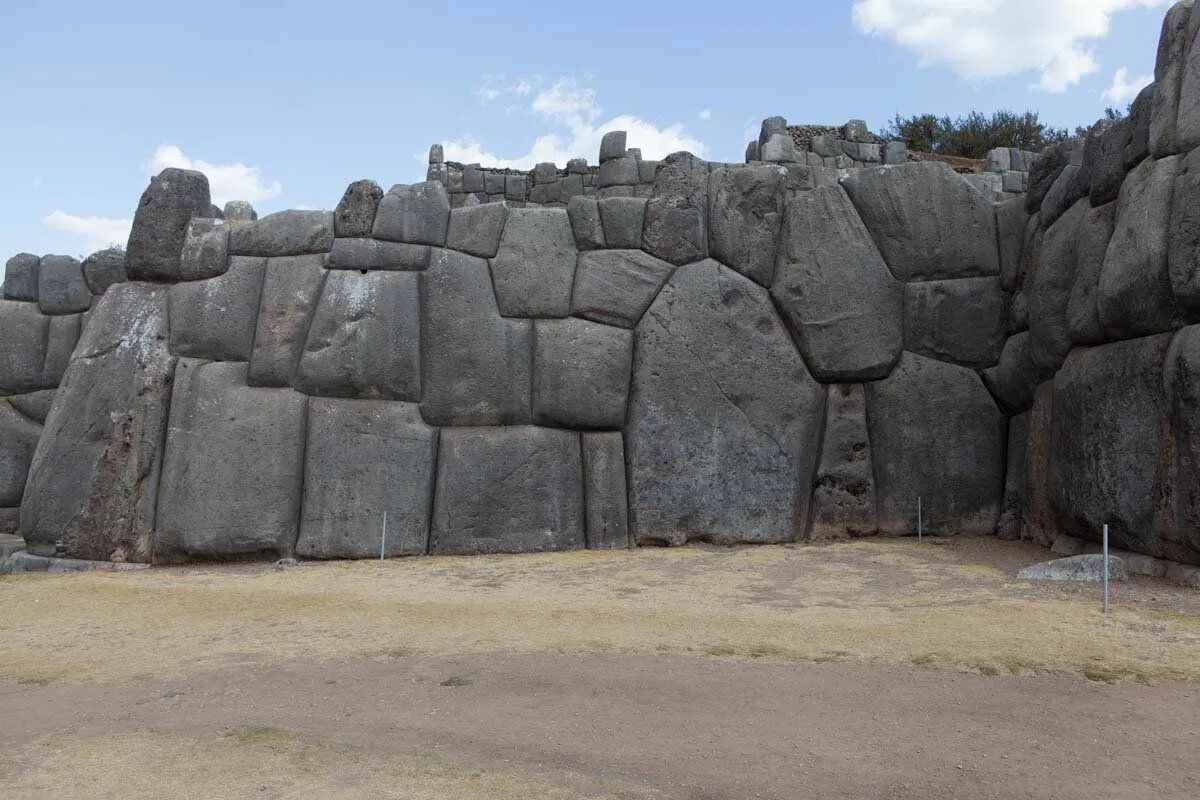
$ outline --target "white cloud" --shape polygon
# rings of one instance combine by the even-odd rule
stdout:
[[[42,219],[43,224],[54,230],[78,236],[84,239],[87,252],[92,252],[116,245],[125,246],[132,224],[132,219],[118,219],[90,216],[84,217],[72,215],[60,210],[56,210]]]
[[[504,73],[488,73],[481,76],[479,86],[476,91],[482,105],[486,105],[492,101],[504,95],[511,95],[524,98],[532,93],[542,80],[541,76],[531,75],[510,80]]]
[[[603,134],[613,130],[626,130],[629,147],[639,147],[646,159],[659,159],[673,152],[686,150],[702,157],[707,149],[703,143],[687,134],[680,122],[662,127],[630,115],[619,115],[601,122],[601,109],[594,89],[574,79],[562,79],[535,94],[529,108],[556,128],[537,137],[527,153],[513,158],[500,157],[471,136],[443,143],[446,160],[464,163],[476,163],[500,168],[529,169],[541,162],[552,162],[563,166],[570,158],[584,157],[595,162]]]
[[[698,114],[698,118],[702,120],[710,120],[712,116],[712,113],[710,109],[702,109]]]
[[[149,174],[156,174],[167,167],[173,167],[200,171],[208,177],[213,203],[220,206],[230,200],[242,200],[255,203],[275,197],[283,191],[279,181],[269,181],[264,179],[260,168],[248,166],[240,162],[226,165],[220,165],[186,156],[176,145],[160,145],[145,166]]]
[[[965,79],[985,79],[1036,71],[1039,75],[1035,88],[1050,92],[1062,92],[1099,68],[1089,43],[1107,37],[1113,15],[1128,9],[1168,6],[1170,0],[949,0],[853,0],[852,20],[862,32],[891,39],[917,55],[921,66],[944,65]]]
[[[1115,72],[1112,84],[1102,95],[1105,100],[1118,106],[1125,106],[1137,97],[1138,93],[1146,86],[1153,82],[1154,76],[1148,74],[1129,79],[1129,70],[1125,67],[1121,67]]]

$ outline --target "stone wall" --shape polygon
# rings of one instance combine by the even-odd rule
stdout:
[[[367,179],[350,184],[334,211],[284,211],[258,219],[244,203],[214,210],[203,174],[171,169],[154,178],[139,203],[127,251],[75,262],[19,255],[8,263],[0,325],[0,388],[8,408],[0,500],[35,554],[163,563],[221,558],[375,558],[386,513],[386,555],[517,552],[710,542],[732,544],[915,532],[919,498],[927,533],[1094,537],[1106,521],[1123,548],[1200,564],[1200,424],[1200,303],[1193,167],[1200,88],[1192,86],[1189,5],[1169,14],[1156,85],[1142,94],[1132,117],[1038,156],[993,152],[1000,193],[938,162],[913,161],[853,123],[836,130],[797,129],[770,117],[743,164],[708,163],[686,152],[647,162],[618,132],[605,136],[597,167],[541,165],[530,173],[446,163],[435,146],[426,182],[387,189]],[[1028,193],[1004,192],[1004,180],[1016,172]],[[83,335],[51,334],[73,318]],[[825,165],[834,146],[853,164]],[[34,392],[45,412],[25,411]]]

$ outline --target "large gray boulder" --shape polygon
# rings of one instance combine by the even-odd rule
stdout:
[[[995,207],[1001,278],[1003,287],[1007,291],[1012,291],[1017,287],[1023,249],[1030,216],[1024,207],[1024,197],[1017,197],[996,204]]]
[[[647,200],[643,198],[610,197],[598,200],[598,208],[603,228],[606,247],[618,249],[635,249],[641,246]]]
[[[889,377],[866,385],[868,427],[875,470],[879,531],[890,535],[916,534],[918,497],[922,500],[926,533],[937,535],[993,533],[998,519],[1003,492],[1007,433],[1006,420],[973,370],[906,352]]]
[[[68,366],[72,354],[79,339],[84,315],[80,314],[51,316],[46,347],[46,354],[42,370],[41,384],[46,387],[56,387],[60,382]]]
[[[497,254],[489,261],[500,313],[507,317],[564,317],[569,314],[577,253],[568,215],[564,209],[529,208],[509,210]]]
[[[875,490],[870,441],[867,427],[865,391],[861,384],[836,384],[828,387],[825,424],[820,461],[817,469],[812,501],[812,519],[809,535],[811,539],[830,539],[874,534],[877,528]]]
[[[1026,288],[1029,304],[1030,354],[1034,365],[1043,370],[1056,370],[1072,347],[1068,318],[1068,305],[1076,277],[1081,226],[1090,206],[1088,200],[1079,201],[1047,230],[1041,248],[1037,264],[1032,273],[1026,277]]]
[[[711,173],[709,187],[709,236],[711,256],[764,286],[770,286],[775,271],[776,249],[783,216],[786,185],[788,174],[784,167],[762,164],[742,167],[715,167]]]
[[[1088,172],[1081,165],[1067,164],[1051,186],[1040,208],[1042,226],[1050,227],[1069,209],[1081,199],[1089,196]]]
[[[981,368],[996,364],[1006,338],[1007,318],[1005,297],[999,277],[987,277],[910,283],[904,285],[904,348],[912,352],[970,367]]]
[[[1026,448],[1028,436],[1029,413],[1025,412],[1009,419],[1004,492],[1000,518],[997,524],[996,534],[998,538],[1006,540],[1016,540],[1021,537],[1022,517],[1026,476]]]
[[[570,312],[575,316],[630,329],[636,326],[674,270],[673,265],[639,250],[605,250],[580,253]]]
[[[1189,15],[1186,37],[1186,54],[1180,77],[1180,88],[1176,122],[1176,134],[1180,153],[1187,152],[1200,146],[1200,48],[1195,44],[1200,37],[1200,13],[1193,11]]]
[[[511,553],[579,549],[586,545],[580,437],[576,432],[526,426],[495,428],[455,428],[441,431],[430,545],[431,554]]]
[[[1079,227],[1075,276],[1067,304],[1067,327],[1070,338],[1076,344],[1099,344],[1105,339],[1099,313],[1099,282],[1108,246],[1115,228],[1117,203],[1111,202],[1100,207],[1088,208],[1082,219]]]
[[[1041,154],[1030,168],[1025,199],[1027,210],[1031,213],[1039,212],[1049,191],[1062,173],[1075,157],[1076,141],[1069,140],[1056,143],[1044,149]]]
[[[306,338],[310,322],[327,274],[323,266],[324,255],[268,258],[248,373],[248,381],[251,386],[276,387],[291,386]]]
[[[640,323],[635,334],[634,372],[626,434],[632,525],[636,542],[681,544],[693,539],[717,543],[793,541],[803,536],[823,417],[825,390],[810,375],[776,313],[765,289],[710,259],[678,269]]]
[[[340,397],[419,401],[421,396],[420,323],[420,277],[410,272],[375,271],[364,274],[352,271],[331,271],[327,277],[309,329],[294,381],[295,388],[307,394]]]
[[[41,259],[35,255],[27,253],[21,253],[12,257],[6,262],[3,295],[4,299],[36,302],[38,298],[38,269]]]
[[[1200,149],[1196,149],[1183,158],[1175,182],[1168,233],[1168,269],[1174,296],[1179,306],[1181,314],[1190,322],[1200,321]]]
[[[41,425],[20,413],[10,403],[0,403],[0,508],[20,507],[28,473],[42,429]]]
[[[1170,238],[1171,204],[1180,157],[1171,157],[1157,160],[1147,160],[1131,171],[1121,189],[1114,232],[1109,244],[1099,283],[1099,315],[1106,334],[1113,340],[1148,335],[1172,329],[1180,324],[1181,316],[1174,297],[1168,259]]]
[[[27,393],[9,396],[4,399],[18,412],[23,416],[39,424],[44,424],[48,416],[56,392],[54,388]]]
[[[530,393],[532,321],[502,319],[497,307],[487,261],[451,250],[436,250],[425,276],[425,298],[422,307],[422,359],[424,364],[422,410],[425,420],[436,425],[508,425],[526,423],[531,420]]]
[[[39,312],[37,305],[29,302],[10,300],[0,300],[0,394],[20,394],[47,388],[43,385],[42,374],[46,358],[51,318]]]
[[[21,527],[32,552],[53,555],[59,542],[70,557],[104,560],[149,561],[152,554],[152,540],[163,439],[176,359],[168,353],[168,289],[139,283],[113,285],[97,303],[68,367],[49,414],[29,474],[21,511]]]
[[[1086,156],[1091,156],[1088,160],[1088,167],[1090,171],[1090,199],[1093,207],[1098,207],[1109,203],[1117,199],[1121,185],[1127,175],[1129,166],[1126,161],[1126,151],[1130,148],[1137,121],[1132,117],[1125,117],[1106,127],[1099,133],[1089,137]]]
[[[507,216],[507,206],[503,203],[486,203],[481,205],[462,207],[452,210],[450,215],[446,246],[478,257],[491,258],[497,255]]]
[[[445,245],[450,215],[449,197],[444,186],[435,180],[410,185],[394,185],[380,201],[371,234],[374,238],[402,242],[431,245],[440,247]]]
[[[1167,353],[1163,381],[1166,393],[1171,431],[1173,435],[1173,453],[1169,470],[1169,480],[1173,517],[1171,528],[1160,530],[1160,540],[1163,555],[1173,560],[1200,564],[1200,326],[1189,326],[1176,334]]]
[[[1155,67],[1155,92],[1151,106],[1149,140],[1151,155],[1158,158],[1181,152],[1181,144],[1177,125],[1183,79],[1186,66],[1186,57],[1191,38],[1190,20],[1192,3],[1188,0],[1174,4],[1165,16],[1160,36]]]
[[[311,210],[287,210],[274,213],[255,221],[233,227],[229,235],[229,254],[234,255],[277,257],[324,253],[331,249],[334,239],[334,212]]]
[[[642,247],[649,253],[673,264],[680,265],[706,258],[708,251],[707,219],[708,215],[708,164],[701,159],[687,152],[677,152],[666,156],[657,171],[652,196],[647,204]]]
[[[586,541],[589,549],[624,549],[631,546],[627,507],[627,490],[623,438],[620,432],[581,433],[586,525]]]
[[[854,171],[841,182],[894,275],[901,281],[999,275],[995,216],[991,202],[947,165],[936,162],[913,162],[895,167],[889,166]]]
[[[532,403],[534,422],[542,425],[577,429],[620,428],[624,425],[632,359],[633,333],[627,330],[571,317],[563,320],[539,320],[534,325]]]
[[[60,255],[46,255],[41,260],[38,272],[38,306],[42,313],[51,315],[79,313],[88,309],[91,303],[92,295],[84,279],[81,264],[76,258]]]
[[[148,187],[142,194],[133,222],[126,250],[126,270],[131,280],[161,281],[174,281],[179,279],[180,255],[188,225],[193,217],[208,217],[211,203],[208,179],[199,172],[168,167],[152,178]]]
[[[597,200],[593,197],[581,196],[575,196],[568,201],[567,210],[577,248],[581,250],[588,250],[604,248],[606,244]]]
[[[307,397],[289,389],[263,389],[246,387],[246,364],[181,359],[177,367],[160,485],[154,555],[156,562],[252,555],[285,558],[293,554],[299,526],[303,476]]]
[[[981,372],[983,380],[999,404],[1010,413],[1020,413],[1028,409],[1033,401],[1034,392],[1039,384],[1053,376],[1053,370],[1035,365],[1031,356],[1031,334],[1026,330],[1011,336],[1005,341],[999,362]]]
[[[1027,419],[1028,431],[1025,450],[1025,484],[1022,494],[1021,537],[1049,547],[1059,534],[1049,495],[1051,466],[1051,438],[1053,423],[1053,408],[1054,382],[1048,379],[1036,388]]]
[[[427,268],[430,256],[430,247],[426,245],[419,245],[391,242],[368,238],[338,238],[333,241],[332,249],[326,259],[326,266],[330,269],[420,271]]]
[[[223,274],[228,269],[230,227],[222,219],[198,218],[193,219],[188,225],[180,257],[179,276],[181,280],[189,281],[210,278]]]
[[[787,202],[771,294],[797,340],[805,360],[814,377],[823,382],[844,382],[879,379],[888,374],[898,359],[902,346],[903,287],[893,277],[845,192],[838,186],[793,194]]]
[[[1163,389],[1163,366],[1172,335],[1164,334],[1073,351],[1054,378],[1048,495],[1062,532],[1091,541],[1099,541],[1102,526],[1108,522],[1113,545],[1157,556],[1163,555],[1157,532],[1169,528],[1168,509],[1160,498],[1169,496],[1164,482],[1170,443],[1164,422],[1168,414]]]
[[[303,509],[296,555],[311,558],[362,558],[426,553],[438,431],[423,422],[416,405],[398,402],[312,398],[309,402],[304,474]],[[386,513],[386,542],[382,541]]]
[[[370,237],[377,211],[383,196],[383,190],[374,180],[361,179],[350,184],[345,191],[334,212],[334,232],[336,237]]]
[[[221,361],[249,361],[252,353],[267,260],[261,258],[233,256],[225,274],[207,280],[182,282],[169,289],[170,331],[171,352],[175,355]]]
[[[1101,582],[1105,575],[1105,564],[1103,554],[1088,554],[1073,556],[1027,566],[1019,570],[1016,577],[1020,580],[1062,582]],[[1126,581],[1129,574],[1123,558],[1110,555],[1107,566],[1108,578],[1113,581]]]
[[[126,282],[127,278],[125,263],[126,253],[121,247],[112,247],[93,253],[83,261],[82,268],[86,284],[93,295],[103,294],[110,285]]]

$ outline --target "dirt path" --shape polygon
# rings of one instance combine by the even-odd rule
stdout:
[[[1182,683],[1104,685],[1077,678],[982,676],[932,669],[836,664],[817,665],[673,656],[569,655],[495,655],[443,659],[399,658],[220,672],[182,681],[123,686],[0,686],[0,750],[11,755],[8,774],[0,772],[0,795],[37,797],[43,750],[25,744],[52,735],[54,755],[143,734],[194,742],[190,754],[238,729],[310,746],[336,747],[345,759],[406,760],[435,757],[470,774],[491,769],[533,780],[527,797],[728,798],[1122,798],[1194,798],[1200,794],[1200,686]],[[296,797],[287,780],[252,769],[241,784],[222,790],[196,785],[196,797]],[[107,769],[125,775],[112,796],[132,797],[128,775],[151,766],[139,754],[116,748],[103,757]],[[80,782],[81,796],[105,797],[94,775]],[[391,786],[395,794],[365,792],[359,796],[423,797]],[[485,797],[460,788],[446,797]],[[77,761],[67,757],[59,768],[78,771]]]

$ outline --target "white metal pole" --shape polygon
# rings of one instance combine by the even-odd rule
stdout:
[[[1109,554],[1109,525],[1104,523],[1103,528],[1103,609],[1106,616],[1109,612],[1109,565],[1110,561]]]
[[[385,556],[387,532],[387,512],[386,509],[383,513],[382,529],[381,536],[380,561],[382,566]]]

